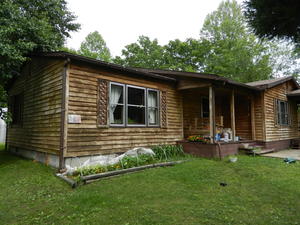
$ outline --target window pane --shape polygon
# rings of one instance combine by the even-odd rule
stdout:
[[[137,105],[145,105],[145,91],[144,89],[140,89],[131,87],[128,87],[128,104]]]
[[[128,106],[128,124],[144,125],[145,123],[145,108],[143,107]]]
[[[149,90],[148,93],[148,107],[158,107],[158,98],[157,93],[158,92]]]
[[[123,86],[116,85],[112,84],[111,87],[111,92],[109,98],[110,96],[110,103],[113,104],[123,104]]]
[[[123,117],[124,113],[123,115],[124,106],[122,105],[111,105],[110,110],[110,123],[113,124],[124,124],[124,119]]]
[[[156,108],[149,108],[148,111],[148,120],[150,125],[158,125],[158,109]]]

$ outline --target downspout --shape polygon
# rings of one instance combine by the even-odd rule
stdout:
[[[65,155],[67,148],[67,120],[68,108],[67,106],[68,102],[67,98],[68,94],[68,71],[70,60],[71,59],[67,58],[64,65],[62,81],[62,98],[61,115],[60,134],[60,145],[59,164],[59,168],[60,170],[65,168]]]

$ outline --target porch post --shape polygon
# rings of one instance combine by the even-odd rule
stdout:
[[[215,142],[216,127],[215,116],[215,94],[213,86],[210,86],[209,89],[209,113],[210,131],[210,142],[213,143]]]
[[[232,141],[235,141],[236,132],[235,121],[235,95],[234,90],[232,90],[231,95],[230,107],[231,117],[231,121],[232,137]]]
[[[254,109],[255,99],[253,95],[251,97],[251,121],[252,137],[252,140],[255,140],[256,136],[255,127],[255,107]]]

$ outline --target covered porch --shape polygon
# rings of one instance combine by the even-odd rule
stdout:
[[[183,100],[183,124],[184,140],[179,143],[183,146],[185,152],[205,157],[218,157],[222,158],[228,155],[236,154],[241,143],[255,144],[255,123],[254,100],[254,94],[253,92],[232,86],[218,85],[211,83],[198,83],[184,81],[177,87],[181,91]],[[188,137],[198,135],[206,139],[206,143],[188,141]]]

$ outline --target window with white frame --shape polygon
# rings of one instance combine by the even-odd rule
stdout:
[[[158,125],[159,117],[159,105],[158,100],[159,94],[157,90],[148,89],[148,95],[147,93],[148,99],[148,119],[148,125],[150,126],[154,126]]]
[[[288,103],[287,101],[283,101],[276,99],[275,101],[276,105],[277,117],[277,124],[280,125],[289,125],[289,116]]]
[[[124,124],[124,116],[125,108],[124,110],[125,100],[125,90],[124,85],[120,84],[111,83],[110,88],[110,95],[109,97],[110,101],[110,105],[109,112],[110,112],[109,116],[110,120],[110,124],[120,125]]]
[[[159,92],[153,89],[149,89],[142,87],[135,86],[122,84],[111,82],[110,87],[110,104],[109,111],[110,125],[113,126],[159,126]]]

